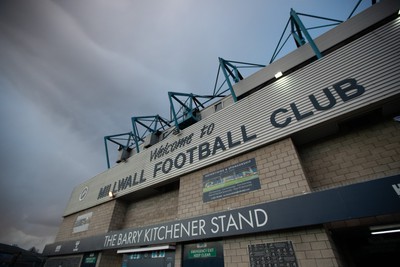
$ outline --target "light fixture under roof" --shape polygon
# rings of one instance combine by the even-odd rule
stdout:
[[[275,74],[275,78],[277,79],[283,76],[283,73],[280,71]]]
[[[371,232],[372,235],[384,234],[393,233],[400,232],[400,229],[395,229],[391,230],[377,231]]]
[[[400,224],[396,224],[394,225],[389,225],[377,226],[373,226],[369,227],[372,235],[384,234],[400,232]]]

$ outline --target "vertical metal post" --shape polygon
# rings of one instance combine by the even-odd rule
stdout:
[[[136,153],[139,153],[140,152],[139,145],[138,136],[139,138],[139,132],[137,131],[136,122],[136,117],[132,117],[131,119],[132,123],[133,132],[135,144],[136,149]]]
[[[106,154],[107,166],[109,170],[110,167],[109,157],[108,150],[107,141],[107,137],[104,137],[104,141],[105,145]]]
[[[296,12],[292,9],[291,8],[291,13],[290,11],[291,17],[300,28],[301,31],[305,36],[311,47],[316,55],[318,59],[322,57],[322,55],[315,43],[309,34],[307,30],[298,16]]]
[[[229,78],[229,76],[226,70],[226,67],[225,60],[219,57],[220,67],[222,70],[224,75],[229,88],[231,92],[232,97],[235,103],[236,101],[237,103],[237,98],[235,92],[234,92],[232,84]]]
[[[175,125],[176,128],[179,129],[179,126],[177,118],[174,107],[172,100],[172,92],[168,92],[169,99],[170,103],[170,107],[172,111],[174,119]]]

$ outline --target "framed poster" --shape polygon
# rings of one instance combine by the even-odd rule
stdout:
[[[90,221],[93,214],[93,212],[89,212],[89,213],[84,214],[77,217],[73,228],[73,233],[77,233],[81,232],[86,231],[89,229]]]
[[[259,189],[261,188],[255,159],[254,158],[232,165],[226,168],[221,169],[214,172],[203,175],[203,202],[207,202],[231,196]]]

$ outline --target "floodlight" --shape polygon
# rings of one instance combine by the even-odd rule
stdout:
[[[283,76],[283,73],[280,71],[276,73],[275,76],[276,79],[281,78],[279,77]]]

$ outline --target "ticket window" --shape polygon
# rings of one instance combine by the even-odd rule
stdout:
[[[174,267],[175,251],[158,250],[152,251],[138,252],[128,253],[123,255],[122,267]]]
[[[218,241],[214,242],[207,242],[192,244],[188,244],[184,245],[183,254],[183,267],[205,267],[203,266],[212,267],[224,267],[224,263],[223,246],[222,242]]]

